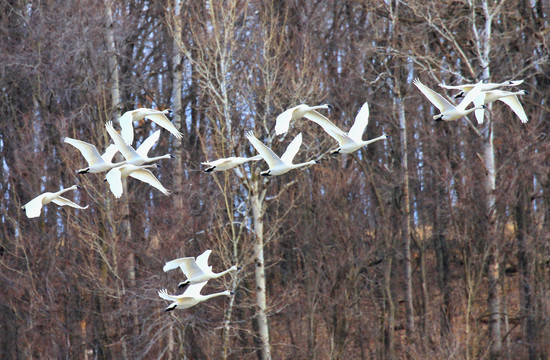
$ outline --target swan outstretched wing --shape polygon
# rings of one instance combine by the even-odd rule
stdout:
[[[127,162],[131,162],[136,159],[140,158],[140,155],[134,150],[132,146],[128,145],[121,135],[115,130],[111,121],[106,123],[106,129],[114,143],[125,158],[126,158]]]
[[[89,143],[79,140],[65,137],[63,141],[73,146],[78,149],[90,166],[100,163],[104,162],[104,159],[100,155],[95,146]]]
[[[281,135],[287,132],[289,128],[290,122],[292,120],[292,116],[295,109],[302,105],[299,105],[292,108],[290,108],[278,115],[276,119],[275,130],[276,135]]]
[[[484,84],[480,81],[469,91],[467,93],[463,99],[457,107],[456,105],[456,109],[461,110],[465,110],[467,106],[475,100],[481,92],[483,85]]]
[[[203,274],[203,272],[196,263],[194,257],[186,257],[177,259],[167,262],[163,268],[165,272],[179,267],[187,278],[189,279]]]
[[[348,136],[353,140],[357,142],[362,141],[362,137],[365,130],[368,124],[369,120],[369,107],[367,102],[365,102],[357,114],[353,125],[348,132]]]
[[[151,148],[155,145],[158,140],[160,136],[160,130],[155,131],[155,132],[142,142],[142,143],[136,150],[137,153],[144,158],[147,158],[147,155]]]
[[[139,180],[148,184],[162,192],[166,196],[170,195],[170,191],[166,189],[158,179],[154,176],[152,172],[146,169],[139,169],[130,173],[129,176]]]
[[[90,206],[89,205],[83,206],[80,205],[75,203],[72,201],[60,196],[58,196],[51,201],[59,206],[68,206],[79,209],[86,209]]]
[[[194,284],[190,284],[186,289],[179,297],[187,297],[196,298],[201,296],[200,292],[207,282],[205,281],[200,283]]]
[[[262,157],[268,164],[270,168],[278,166],[284,164],[280,158],[269,148],[263,144],[260,140],[257,139],[252,131],[247,131],[246,136],[251,143],[258,152]]]
[[[292,162],[300,147],[302,143],[302,133],[299,133],[292,141],[287,147],[286,151],[284,153],[281,157],[280,160],[287,164],[292,164]]]
[[[23,207],[28,218],[35,218],[39,216],[40,216],[41,211],[42,207],[43,206],[42,201],[46,194],[41,194],[27,203]]]
[[[164,110],[162,111],[150,109],[143,109],[149,112],[144,116],[152,121],[161,127],[173,134],[176,138],[181,139],[183,135],[175,126],[165,115],[170,111],[168,110]]]
[[[120,198],[122,196],[123,190],[122,182],[121,177],[121,173],[120,168],[114,168],[110,170],[109,170],[106,175],[106,179],[109,184],[110,188],[111,191],[116,198]]]
[[[417,78],[412,82],[424,95],[434,106],[438,108],[441,113],[456,108],[451,103],[442,96],[436,92],[426,86]]]
[[[484,104],[485,102],[486,93],[482,92],[473,100],[474,107],[475,106],[479,106]],[[484,121],[484,114],[485,110],[483,109],[478,109],[474,111],[475,117],[478,123],[478,124],[482,124]]]
[[[208,265],[208,261],[209,257],[212,252],[213,251],[208,249],[204,251],[201,255],[197,256],[196,261],[197,266],[204,272],[211,271],[213,267]]]
[[[498,99],[510,107],[512,110],[519,118],[522,123],[527,123],[528,119],[523,107],[519,101],[516,95],[509,95],[511,96],[506,96]]]

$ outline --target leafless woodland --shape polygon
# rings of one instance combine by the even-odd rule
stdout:
[[[550,355],[550,190],[548,17],[550,4],[547,0],[258,1],[110,0],[0,0],[0,188],[2,192],[0,250],[0,359],[548,359]],[[172,193],[168,198],[144,183],[128,180],[125,196],[115,200],[100,174],[75,174],[85,161],[77,150],[61,142],[65,136],[92,142],[102,149],[110,142],[104,123],[137,106],[173,110],[172,120],[185,136],[180,141],[163,130],[155,154],[174,153],[155,174]],[[297,158],[301,161],[317,158],[336,145],[316,123],[297,121],[285,137],[274,136],[275,117],[284,110],[301,103],[334,105],[325,115],[346,130],[365,101],[371,106],[366,138],[389,133],[392,141],[378,142],[351,155],[323,156],[320,164],[266,180],[258,176],[265,162],[251,162],[235,171],[205,175],[199,162],[233,155],[252,156],[256,153],[243,134],[249,129],[280,153],[301,130],[305,141]],[[451,122],[433,122],[434,107],[411,83],[414,78],[450,97],[454,94],[436,85],[526,79],[520,87],[531,93],[520,98],[530,122],[523,125],[508,107],[498,101],[489,107],[483,126],[464,118]],[[174,293],[182,274],[162,272],[163,263],[176,257],[197,255],[212,248],[211,261],[216,272],[238,263],[244,270],[208,283],[204,293],[231,288],[236,294],[232,298],[220,297],[186,310],[164,313],[166,302],[156,295],[162,287]],[[70,198],[90,206],[86,211],[47,205],[39,219],[27,219],[20,206],[42,192],[74,184],[84,186]],[[156,128],[150,121],[141,121],[135,130],[138,144]]]

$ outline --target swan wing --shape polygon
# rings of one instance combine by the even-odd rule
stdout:
[[[63,141],[73,146],[79,150],[83,156],[90,166],[96,164],[104,162],[104,159],[100,155],[95,146],[89,143],[79,140],[65,137]]]
[[[180,296],[181,297],[189,297],[194,298],[201,297],[201,296],[200,292],[207,282],[205,281],[200,283],[194,284],[190,284],[186,289]]]
[[[365,102],[357,114],[353,125],[348,132],[348,136],[354,141],[358,142],[362,141],[362,137],[365,130],[368,124],[369,118],[369,107],[367,102]]]
[[[127,145],[131,145],[132,144],[134,139],[133,114],[135,110],[131,110],[133,111],[128,111],[123,114],[119,119],[119,123],[121,127],[121,135]]]
[[[421,83],[418,78],[413,81],[413,83],[424,95],[434,106],[438,108],[441,113],[455,108],[451,103],[442,96],[428,87]]]
[[[167,262],[163,268],[165,272],[179,267],[187,278],[189,279],[203,274],[203,272],[196,263],[195,258],[191,257],[186,257],[184,258],[180,258]]]
[[[86,209],[90,206],[89,205],[83,206],[80,205],[75,203],[72,201],[60,196],[58,196],[51,201],[59,206],[68,206],[79,209]]]
[[[299,133],[292,141],[287,147],[287,148],[285,152],[281,157],[281,161],[282,161],[287,164],[292,164],[292,161],[299,150],[300,147],[302,143],[302,133]]]
[[[290,122],[292,120],[292,116],[295,109],[296,109],[300,106],[299,105],[292,108],[286,110],[277,116],[276,121],[275,127],[275,131],[276,135],[281,135],[287,132],[289,128]]]
[[[474,100],[481,92],[484,84],[480,81],[469,91],[467,93],[463,99],[457,107],[456,105],[456,109],[464,111],[468,105],[472,102],[474,101]]]
[[[486,99],[486,92],[482,92],[474,99],[473,103],[476,107],[484,104]],[[478,109],[474,111],[474,113],[478,124],[482,124],[484,121],[484,114],[485,110],[483,109]]]
[[[162,192],[162,193],[167,196],[171,194],[170,193],[153,174],[152,172],[146,169],[139,169],[130,173],[129,176],[139,180],[148,184]]]
[[[121,177],[121,173],[120,168],[114,168],[110,170],[109,170],[106,175],[106,179],[109,184],[110,188],[111,191],[116,198],[120,198],[122,196],[123,190],[122,182]]]
[[[40,216],[41,210],[43,206],[42,200],[47,195],[45,194],[41,194],[33,199],[23,206],[23,207],[28,218],[35,218],[39,216]]]
[[[509,106],[513,111],[520,119],[521,123],[527,123],[528,119],[526,114],[523,108],[516,95],[512,95],[503,97],[497,99]]]
[[[152,111],[145,116],[145,117],[149,119],[161,127],[173,134],[176,138],[181,139],[183,135],[175,126],[175,125],[164,115],[170,111],[166,110],[162,111],[148,109]]]
[[[262,157],[268,164],[270,168],[278,166],[284,164],[280,158],[269,148],[256,138],[252,131],[247,131],[246,136],[251,143],[258,152]]]
[[[307,112],[304,116],[307,119],[319,125],[320,125],[327,133],[329,129],[335,132],[340,132],[338,133],[344,134],[344,132],[325,116],[314,110],[312,110]]]
[[[178,299],[178,297],[173,295],[168,294],[166,289],[163,289],[159,291],[158,292],[159,297],[164,298],[162,299],[168,300],[174,302]]]
[[[127,144],[121,135],[115,130],[111,121],[106,123],[106,129],[114,143],[125,158],[126,158],[127,162],[132,162],[132,161],[140,158],[140,156],[133,148],[133,147]]]
[[[146,158],[148,153],[158,140],[160,136],[160,130],[155,131],[155,132],[142,142],[142,143],[136,150],[136,151],[141,157]]]
[[[474,87],[475,84],[456,85],[448,85],[441,83],[440,82],[439,86],[446,89],[457,90],[462,90],[466,92],[470,90]]]
[[[100,157],[107,163],[111,163],[114,156],[118,151],[118,147],[114,144],[110,144],[105,150],[104,154]]]
[[[212,252],[212,250],[205,250],[203,253],[196,258],[196,263],[199,268],[204,272],[211,271],[213,267],[208,265],[208,259],[210,255]]]

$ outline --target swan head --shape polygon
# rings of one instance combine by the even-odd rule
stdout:
[[[271,170],[265,170],[267,171],[263,171],[259,174],[262,176],[267,177],[271,176]]]
[[[241,267],[234,265],[228,270],[233,271],[237,271],[241,270]]]
[[[75,185],[77,190],[78,188],[79,190],[83,189],[82,186],[78,185]]]
[[[230,297],[231,295],[235,295],[236,294],[232,291],[229,292]]]
[[[393,138],[389,135],[385,134],[382,135],[383,137],[384,135],[387,140],[391,140]]]
[[[172,311],[176,309],[177,305],[178,304],[174,303],[170,305],[165,309],[165,313],[166,312]]]
[[[23,211],[27,211],[26,210],[25,206],[21,206],[21,208]]]
[[[87,174],[90,170],[89,166],[88,168],[81,169],[76,172],[79,174]]]
[[[169,153],[169,157],[172,159],[176,158],[175,157],[174,155],[170,154]]]
[[[329,152],[331,153],[329,154],[336,155],[340,154],[341,150],[341,148],[338,148]]]
[[[439,115],[435,115],[433,116],[433,120],[438,121],[442,121],[443,119],[443,114],[437,114]]]
[[[528,95],[529,93],[529,92],[525,90],[521,90],[519,93],[523,95]]]
[[[212,172],[215,168],[215,166],[211,166],[213,167],[209,167],[205,169],[204,168],[204,172],[208,173]]]

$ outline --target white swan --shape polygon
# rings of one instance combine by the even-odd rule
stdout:
[[[107,173],[104,181],[108,182],[112,193],[116,198],[120,198],[123,192],[122,179],[128,176],[132,177],[141,181],[147,183],[160,191],[167,197],[170,193],[151,172],[146,168],[156,168],[161,166],[156,164],[142,165],[137,166],[132,164],[127,164],[112,169]]]
[[[271,176],[280,175],[297,168],[318,163],[320,161],[312,160],[304,163],[294,164],[291,162],[297,153],[302,142],[302,133],[298,134],[288,146],[284,154],[280,158],[269,148],[256,138],[252,131],[247,131],[246,136],[261,156],[269,165],[269,169],[260,173],[263,176]]]
[[[118,150],[117,145],[112,144],[107,147],[104,154],[100,155],[95,146],[89,143],[80,140],[65,137],[63,141],[77,148],[88,163],[88,167],[76,171],[80,174],[91,173],[97,173],[109,170],[113,168],[124,164],[125,162],[112,163],[112,159]]]
[[[507,86],[516,86],[521,84],[525,80],[519,80],[515,81],[509,80],[511,81],[507,81],[499,83],[484,83],[481,87],[481,91],[487,91],[494,90],[500,87]],[[452,97],[458,98],[466,95],[469,91],[473,89],[476,84],[452,85],[446,85],[441,83],[439,86],[446,89],[460,90],[461,91]]]
[[[119,119],[119,123],[121,127],[121,134],[123,138],[128,145],[132,145],[134,138],[134,131],[133,122],[138,121],[144,118],[148,118],[156,124],[172,133],[176,138],[181,139],[183,135],[170,121],[165,115],[170,111],[166,110],[161,111],[148,108],[139,108],[137,109],[125,112]]]
[[[234,294],[228,290],[222,292],[205,295],[201,295],[200,292],[206,283],[206,281],[200,283],[191,285],[180,295],[172,295],[168,294],[166,289],[163,289],[158,292],[158,295],[162,298],[173,302],[164,311],[171,311],[177,309],[184,309],[192,307],[199,303],[214,297],[221,296],[230,296]]]
[[[160,134],[160,130],[158,130],[146,139],[136,150],[130,145],[126,144],[121,135],[115,130],[111,121],[106,123],[106,129],[117,148],[125,158],[127,164],[139,165],[156,161],[161,159],[174,158],[174,156],[170,154],[149,158],[147,154],[153,145],[158,141]]]
[[[450,121],[455,120],[467,115],[477,109],[485,108],[485,105],[475,106],[466,110],[466,107],[480,94],[483,85],[481,82],[477,83],[466,95],[459,105],[455,106],[453,105],[441,95],[421,83],[418,78],[413,81],[413,83],[428,99],[433,105],[439,109],[440,114],[432,116],[435,121]]]
[[[368,124],[369,118],[369,107],[367,102],[365,102],[357,114],[353,125],[347,133],[343,131],[329,120],[329,119],[321,115],[321,116],[314,119],[308,118],[310,120],[318,124],[332,137],[337,140],[340,146],[336,149],[332,150],[330,153],[334,154],[343,153],[352,153],[365,146],[374,142],[391,138],[389,135],[383,134],[381,136],[365,141],[361,139]]]
[[[83,207],[61,196],[64,193],[73,190],[78,189],[82,189],[82,187],[77,185],[72,186],[53,193],[51,192],[46,192],[36,197],[21,207],[25,211],[27,218],[35,218],[40,216],[42,207],[48,203],[52,202],[60,206],[70,206],[79,209],[85,209],[89,207],[87,205]]]
[[[233,157],[223,158],[208,162],[202,162],[201,164],[208,167],[203,172],[216,172],[229,170],[250,161],[257,161],[263,158],[259,155],[252,157],[248,158],[244,157]]]
[[[275,129],[276,135],[280,135],[285,133],[288,131],[291,120],[296,120],[308,115],[308,118],[315,118],[322,115],[315,110],[320,109],[327,109],[332,107],[331,105],[327,104],[315,106],[309,106],[305,104],[302,104],[286,110],[284,112],[277,116],[276,121]]]
[[[206,251],[197,257],[198,258],[190,257],[180,258],[167,262],[163,268],[163,271],[166,272],[179,267],[187,278],[185,281],[178,284],[180,288],[190,284],[196,284],[220,277],[228,273],[240,270],[241,268],[235,265],[226,270],[219,273],[214,273],[211,266],[208,265],[208,258],[212,251],[207,249]]]
[[[522,123],[527,123],[528,119],[526,114],[522,106],[517,97],[517,95],[525,95],[529,93],[524,90],[514,92],[498,90],[493,90],[491,91],[482,91],[474,100],[474,105],[479,106],[477,105],[487,104],[499,100],[509,106],[512,110],[519,118]],[[475,116],[479,124],[482,124],[484,120],[484,110],[475,110]]]

